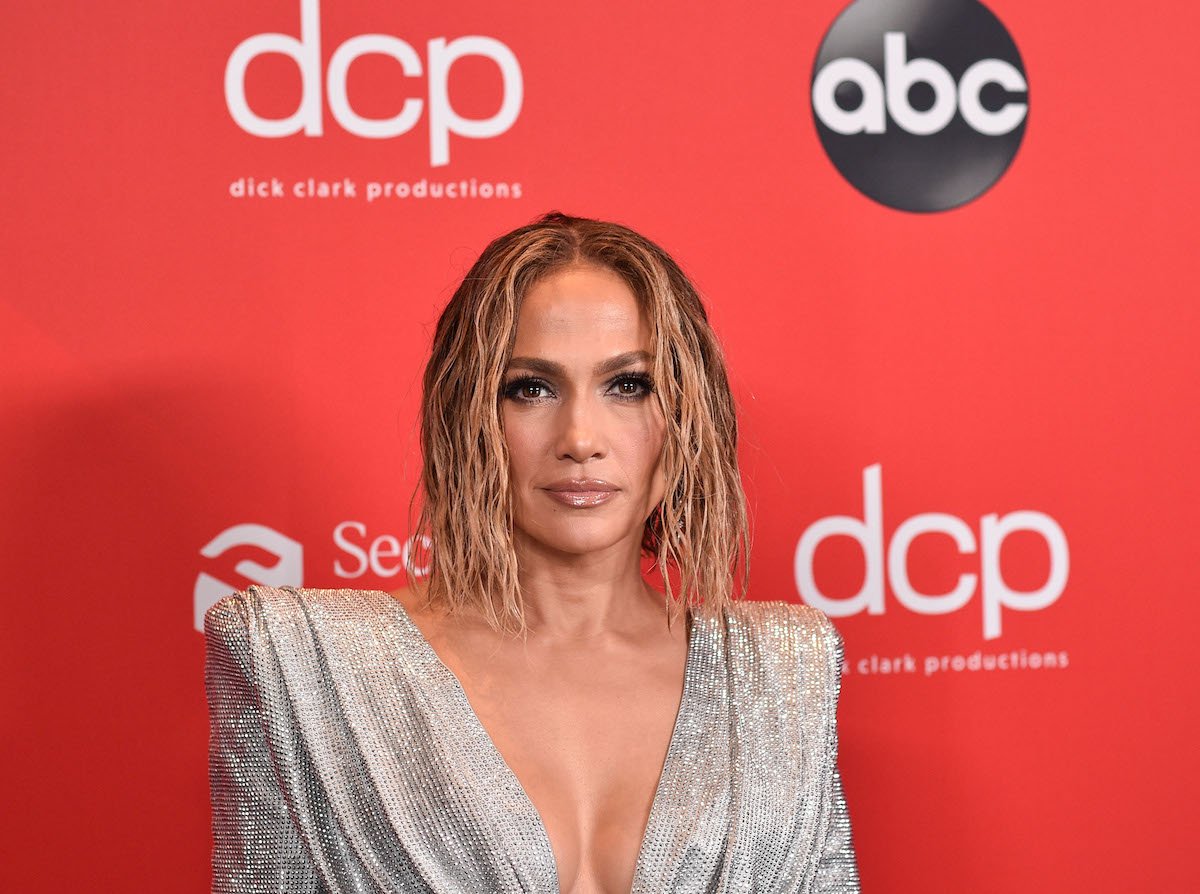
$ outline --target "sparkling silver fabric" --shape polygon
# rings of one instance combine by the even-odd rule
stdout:
[[[214,841],[213,892],[398,892],[559,894],[557,871],[548,835],[532,802],[473,712],[463,689],[396,600],[379,590],[252,587],[221,599],[205,614],[205,678],[210,720],[209,773]],[[813,608],[781,602],[738,602],[720,619],[691,618],[683,697],[636,866],[633,893],[754,892],[841,894],[860,891],[849,815],[837,763],[837,708],[843,640],[825,615]]]

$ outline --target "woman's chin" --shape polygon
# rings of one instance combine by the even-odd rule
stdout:
[[[613,519],[563,519],[559,518],[537,527],[536,533],[526,532],[521,537],[539,550],[579,555],[599,552],[617,545],[631,536],[633,532],[613,523]],[[641,535],[640,530],[636,533],[639,540]]]

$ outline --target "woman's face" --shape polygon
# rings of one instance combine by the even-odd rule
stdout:
[[[635,551],[640,545],[644,523],[666,492],[661,463],[665,425],[650,388],[651,334],[631,290],[617,274],[606,268],[575,266],[548,275],[530,289],[521,307],[511,361],[503,379],[501,412],[509,454],[517,533],[542,549],[571,554],[595,552],[624,542]]]

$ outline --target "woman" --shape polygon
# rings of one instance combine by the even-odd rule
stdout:
[[[264,892],[847,892],[860,890],[849,818],[838,769],[836,715],[843,641],[826,616],[810,606],[734,599],[731,579],[740,560],[743,597],[748,582],[747,521],[736,460],[736,417],[720,350],[696,291],[668,254],[625,226],[553,213],[493,241],[468,273],[439,320],[424,379],[422,505],[417,531],[429,542],[429,575],[396,592],[256,586],[222,599],[205,614],[215,892]],[[656,559],[665,593],[643,580],[641,557]]]

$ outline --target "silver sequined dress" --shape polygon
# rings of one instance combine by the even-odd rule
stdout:
[[[559,894],[556,866],[547,832],[534,805],[477,718],[459,684],[396,599],[381,591],[253,586],[219,600],[205,615],[205,678],[210,720],[209,772],[213,836],[213,892],[247,892]],[[635,868],[633,894],[757,892],[841,894],[860,890],[849,816],[838,769],[836,712],[843,650],[841,635],[817,609],[783,602],[738,601],[719,620],[691,617],[683,696]]]

